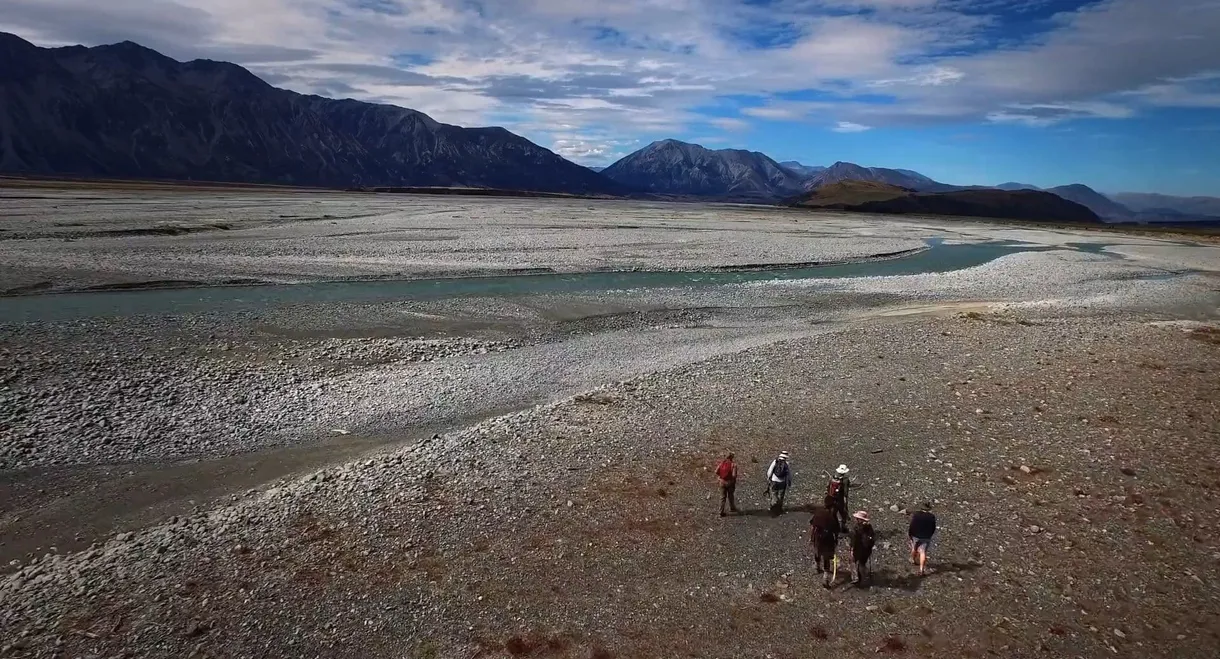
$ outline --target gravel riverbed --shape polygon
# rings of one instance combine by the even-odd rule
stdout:
[[[340,300],[248,310],[0,324],[0,657],[585,657],[874,655],[878,652],[938,656],[1214,656],[1220,646],[1220,553],[1214,520],[1220,511],[1220,262],[1215,249],[1127,237],[931,221],[905,222],[721,207],[597,204],[588,216],[583,202],[312,198],[196,200],[171,195],[142,209],[118,198],[105,215],[89,215],[83,201],[20,201],[54,222],[23,219],[0,239],[0,270],[8,284],[69,288],[100,283],[245,278],[288,280],[532,266],[585,270],[653,262],[682,267],[863,256],[942,237],[970,242],[1001,237],[1063,247],[940,274],[354,304]],[[822,490],[825,469],[848,462],[859,484],[852,507],[869,509],[883,538],[871,587],[821,589],[804,546],[808,506]],[[942,520],[931,575],[920,580],[904,561],[906,513],[929,500]],[[793,512],[774,519],[761,510],[761,471],[779,449],[794,454]],[[729,449],[742,463],[741,517],[716,518],[712,466]],[[172,207],[187,221],[233,224],[170,235],[144,230]],[[440,252],[404,238],[441,229],[457,233]],[[274,210],[317,201],[332,218],[298,222],[304,210]],[[135,239],[132,260],[118,258],[120,245]],[[71,220],[47,211],[47,204],[73,209]],[[1105,249],[1081,252],[1079,242],[1103,242]]]

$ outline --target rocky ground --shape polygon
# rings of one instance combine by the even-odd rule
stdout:
[[[935,223],[787,220],[758,211],[676,206],[620,209],[655,242],[628,249],[637,228],[591,227],[586,246],[570,212],[543,205],[557,241],[528,258],[547,267],[618,267],[654,257],[671,266],[743,262],[782,244],[773,257],[796,261],[857,254],[937,236],[967,241],[1013,237],[1053,246],[1098,241],[1110,247],[1015,254],[975,268],[942,274],[769,282],[740,285],[350,304],[339,301],[247,310],[0,324],[0,657],[794,657],[820,655],[1214,657],[1220,649],[1220,467],[1220,283],[1215,248],[1109,235]],[[115,256],[130,236],[52,236],[44,221],[22,218],[0,242],[0,272],[64,284],[161,279],[177,255],[203,280],[256,275],[319,278],[366,275],[401,259],[466,268],[497,252],[494,237],[462,234],[477,250],[403,251],[396,245],[427,218],[402,213],[351,220],[355,243],[281,219],[270,205],[260,211],[228,209],[253,223],[242,240],[195,240],[222,231],[141,236],[130,263]],[[823,491],[824,469],[849,463],[858,484],[852,507],[870,510],[883,539],[870,587],[821,589],[805,544],[808,505]],[[503,220],[506,264],[548,231],[525,200],[500,209],[523,217],[496,220],[489,200],[459,200],[442,211],[477,218],[481,232]],[[903,559],[907,510],[931,500],[942,523],[931,575],[918,579]],[[775,519],[763,512],[762,469],[779,449],[793,452],[796,483],[790,513]],[[712,467],[730,449],[742,462],[741,516],[717,518]],[[129,199],[115,217],[82,215],[78,221],[130,229],[161,211],[134,219]],[[44,255],[63,248],[42,273],[25,255]],[[200,202],[191,222],[225,209]],[[325,261],[327,245],[360,253]]]
[[[849,216],[808,224],[809,215],[775,208],[618,201],[435,197],[426,195],[167,191],[142,193],[95,191],[29,191],[0,189],[0,294],[152,283],[296,282],[329,279],[471,275],[543,269],[564,272],[610,269],[684,269],[704,267],[848,260],[921,247],[924,231],[880,231]]]
[[[2,584],[12,656],[634,656],[805,656],[820,652],[871,655],[878,651],[943,656],[1213,656],[1220,643],[1220,549],[1214,527],[1220,503],[1216,434],[1220,423],[1220,344],[1216,330],[1153,325],[1141,320],[970,313],[857,324],[819,337],[778,343],[623,383],[235,495],[229,503],[110,538],[81,553],[45,556],[10,575]],[[775,520],[762,512],[760,470],[782,448],[794,452],[797,505],[820,492],[823,470],[846,461],[861,483],[852,506],[871,510],[884,539],[871,588],[820,588],[802,537],[808,516],[797,510]],[[902,561],[906,511],[923,500],[934,500],[942,527],[930,576],[919,580]],[[726,449],[743,461],[742,516],[718,519],[711,468]]]

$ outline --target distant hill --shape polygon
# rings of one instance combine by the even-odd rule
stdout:
[[[805,165],[797,161],[785,161],[778,163],[783,167],[803,177],[809,178],[826,170],[826,166],[813,166]]]
[[[837,162],[814,176],[805,183],[805,190],[813,190],[824,185],[847,181],[863,181],[881,183],[921,191],[929,191],[952,188],[911,170],[904,170],[862,166],[846,162]]]
[[[996,189],[1009,191],[1024,190],[1042,190],[1037,186],[1028,184],[1013,182],[1008,182],[993,186]]]
[[[1184,197],[1147,193],[1117,193],[1109,196],[1115,201],[1138,213],[1149,213],[1164,214],[1166,211],[1184,216],[1207,217],[1220,217],[1220,198],[1204,196]]]
[[[698,145],[672,140],[663,140],[651,144],[621,159],[603,170],[602,175],[626,187],[661,195],[681,195],[697,197],[764,201],[777,200],[802,190],[803,178],[761,153],[734,149],[710,150]]]
[[[1119,221],[1131,218],[1133,214],[1129,208],[1105,196],[1082,184],[1071,184],[1062,186],[1053,187],[1046,190],[1063,198],[1085,206],[1101,217],[1113,221]]]
[[[790,201],[791,206],[875,213],[945,215],[1037,221],[1099,223],[1101,218],[1084,206],[1047,192],[1027,190],[1009,191],[993,189],[976,189],[929,193],[873,181],[842,181],[821,186]]]
[[[440,123],[423,113],[400,107],[303,95],[273,87],[236,64],[206,60],[179,62],[132,42],[94,47],[40,48],[13,35],[0,32],[0,173],[141,179],[165,179],[336,187],[420,186],[478,187],[575,194],[625,194],[628,189],[502,128],[466,128]]]

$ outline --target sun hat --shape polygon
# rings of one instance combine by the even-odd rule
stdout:
[[[849,469],[845,464],[841,464],[836,470],[836,474],[844,475],[848,473]]]
[[[862,510],[854,513],[852,517],[861,521],[866,522],[870,521],[869,515],[866,511]]]
[[[778,459],[786,461],[789,457],[789,453],[787,451],[783,451],[779,453]]]

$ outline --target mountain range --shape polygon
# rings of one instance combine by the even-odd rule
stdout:
[[[828,167],[806,165],[796,161],[776,162],[760,153],[728,149],[712,150],[674,140],[666,140],[649,145],[604,169],[602,173],[627,186],[679,197],[708,198],[745,201],[766,201],[791,200],[794,185],[807,192],[826,186],[849,181],[874,183],[910,192],[927,194],[993,190],[1010,192],[1027,191],[1044,192],[1085,207],[1107,222],[1177,223],[1191,221],[1220,222],[1220,199],[1208,197],[1183,198],[1160,195],[1129,194],[1106,196],[1080,183],[1043,189],[1033,185],[1013,182],[992,186],[946,184],[912,170],[862,166],[847,162],[837,162]],[[989,199],[986,203],[999,205],[1003,199],[1028,208],[1037,207],[1027,203],[1032,197],[999,195]],[[800,179],[795,185],[791,178],[774,176],[776,165]],[[709,171],[734,173],[731,177],[709,177],[704,174]],[[660,154],[699,154],[697,159],[666,156]],[[1137,208],[1130,208],[1121,202],[1129,198]],[[931,203],[922,196],[918,203]],[[943,205],[945,198],[935,202]]]
[[[656,194],[751,200],[769,200],[801,191],[805,178],[761,153],[734,149],[710,150],[698,145],[668,139],[655,142],[621,159],[600,172],[604,176],[628,188]]]
[[[805,165],[797,161],[783,161],[780,165],[800,176],[807,177],[812,177],[828,168],[824,166],[813,166]]]
[[[713,150],[671,139],[654,142],[601,170],[583,167],[501,127],[467,128],[440,123],[422,112],[390,105],[331,99],[275,88],[238,65],[208,60],[177,61],[132,42],[93,47],[41,48],[14,35],[0,32],[0,173],[105,178],[163,179],[401,190],[437,187],[604,196],[643,196],[672,199],[707,199],[774,203],[845,181],[869,182],[923,195],[976,190],[1039,191],[1036,186],[1011,182],[992,187],[946,185],[912,170],[869,167],[839,161],[828,167],[776,161],[762,153],[735,149]],[[1044,190],[1115,222],[1178,222],[1202,220],[1220,221],[1220,198],[1126,193],[1106,196],[1078,183]]]
[[[0,33],[0,172],[127,178],[208,180],[338,187],[365,186],[467,186],[567,193],[621,195],[630,190],[502,128],[463,128],[437,122],[424,113],[393,106],[309,96],[272,87],[238,65],[207,60],[179,62],[131,42],[95,47],[40,48],[13,35]]]

